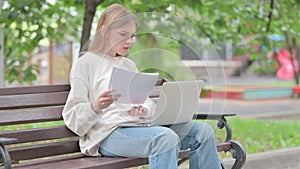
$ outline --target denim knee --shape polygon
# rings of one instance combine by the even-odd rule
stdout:
[[[178,152],[179,152],[180,146],[180,139],[176,133],[172,130],[168,128],[165,128],[160,134],[154,137],[151,143],[152,146],[151,155],[155,155],[154,156],[158,155],[162,153],[164,153],[175,147],[177,151]]]
[[[209,124],[197,122],[196,124],[195,122],[194,128],[198,131],[195,133],[197,140],[201,143],[202,143],[210,139],[214,139],[214,131],[213,129]]]

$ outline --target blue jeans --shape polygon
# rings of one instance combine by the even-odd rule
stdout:
[[[103,156],[126,157],[132,157],[149,158],[149,169],[177,169],[178,156],[179,150],[191,149],[190,150],[189,164],[191,169],[220,169],[221,167],[216,147],[213,130],[210,126],[204,123],[192,121],[188,123],[176,124],[169,127],[156,126],[150,127],[120,127],[118,128],[102,142],[99,151]]]

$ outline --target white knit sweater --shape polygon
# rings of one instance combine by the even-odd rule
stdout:
[[[127,124],[136,123],[140,121],[138,117],[133,117],[128,114],[128,110],[130,110],[133,105],[127,104],[119,104],[113,103],[108,108],[104,109],[99,114],[95,113],[91,107],[91,103],[105,90],[108,89],[108,85],[112,68],[114,66],[120,67],[126,69],[137,71],[136,65],[129,59],[125,57],[113,57],[102,54],[87,53],[78,59],[75,65],[73,65],[70,77],[71,89],[66,104],[62,113],[66,126],[75,133],[80,136],[80,141],[79,141],[81,152],[87,155],[94,156],[100,156],[98,150],[101,143],[106,137],[118,127],[118,124]],[[155,110],[155,104],[148,98],[143,105],[148,109],[149,119]]]

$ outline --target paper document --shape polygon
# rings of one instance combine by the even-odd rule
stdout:
[[[158,73],[150,73],[136,72],[116,67],[113,67],[112,70],[111,76],[108,88],[113,88],[116,90],[111,94],[121,94],[121,97],[115,102],[118,103],[125,103],[140,104],[144,103],[146,99],[150,93],[154,88],[159,75]]]

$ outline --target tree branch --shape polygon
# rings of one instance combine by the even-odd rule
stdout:
[[[268,16],[269,20],[267,24],[267,27],[266,32],[269,32],[270,30],[270,28],[272,20],[273,14],[274,4],[274,0],[271,0],[270,2],[270,6],[271,10],[269,11],[269,15]]]
[[[84,46],[88,41],[90,37],[92,24],[93,20],[96,10],[97,6],[103,2],[105,0],[86,0],[85,3],[85,8],[84,19],[81,36],[80,51],[81,53]]]

